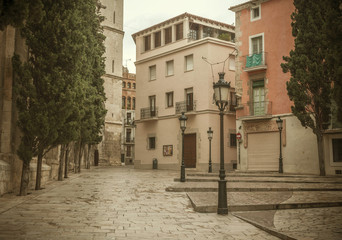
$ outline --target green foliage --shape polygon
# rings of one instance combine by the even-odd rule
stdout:
[[[35,156],[39,153],[43,154],[56,145],[63,144],[78,140],[85,135],[84,142],[97,143],[101,140],[100,135],[104,122],[105,111],[104,104],[105,98],[102,75],[104,74],[104,61],[103,54],[105,49],[103,44],[104,38],[100,24],[102,17],[99,16],[96,7],[98,3],[94,0],[62,0],[58,1],[42,0],[43,6],[43,16],[42,21],[38,22],[28,18],[25,25],[22,29],[22,34],[28,46],[30,54],[28,61],[22,64],[18,56],[13,57],[13,64],[16,74],[15,86],[18,111],[18,123],[23,135],[21,145],[18,152],[23,160],[29,148],[32,152],[31,156]],[[88,135],[88,131],[93,132]]]
[[[41,0],[35,0],[31,1],[27,0],[2,0],[0,3],[0,30],[3,30],[7,25],[11,25],[15,27],[23,27],[26,20],[38,22],[40,21],[43,15],[42,9],[43,5]]]
[[[317,1],[294,0],[294,4],[296,8],[295,12],[291,15],[292,23],[292,33],[295,38],[295,49],[290,52],[290,56],[284,57],[285,63],[281,65],[284,72],[290,72],[291,76],[290,80],[287,84],[288,95],[294,103],[292,111],[298,118],[303,126],[312,128],[315,134],[321,135],[327,125],[331,111],[331,99],[333,90],[332,86],[335,79],[331,73],[335,68],[326,60],[340,55],[340,52],[333,51],[331,37],[328,36],[329,26],[328,22],[331,12],[340,11],[337,9],[331,9],[333,0]]]
[[[218,36],[218,40],[219,39],[226,41],[231,41],[231,35],[228,33],[222,33]]]

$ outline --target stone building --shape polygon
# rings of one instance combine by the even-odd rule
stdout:
[[[123,70],[122,94],[122,120],[123,124],[122,139],[122,152],[121,161],[128,165],[133,164],[135,153],[134,149],[135,149],[135,120],[136,92],[136,75],[128,71],[127,67],[124,67]]]
[[[101,14],[106,18],[102,24],[104,28],[104,35],[106,36],[105,45],[106,49],[105,56],[106,74],[103,76],[104,80],[104,87],[107,99],[105,104],[107,111],[103,133],[103,140],[98,146],[100,164],[107,164],[111,165],[116,164],[120,164],[121,140],[122,123],[121,114],[122,84],[122,66],[123,44],[123,39],[124,35],[123,28],[123,0],[101,0],[101,3],[106,7],[101,10]]]
[[[0,195],[9,192],[17,192],[20,186],[22,163],[16,154],[16,151],[20,141],[16,120],[17,119],[15,101],[13,98],[13,72],[11,59],[14,53],[19,54],[24,60],[28,54],[25,40],[21,38],[19,31],[11,26],[7,26],[3,31],[0,31]],[[103,133],[103,142],[99,144],[98,149],[100,156],[100,161],[105,164],[114,164],[120,162],[121,135],[122,127],[121,115],[122,79],[122,65],[123,23],[123,0],[101,0],[102,3],[106,8],[101,12],[106,18],[103,24],[106,39],[105,43],[106,51],[105,55],[106,59],[106,73],[103,77],[105,81],[104,86],[107,99],[106,103],[107,115],[105,121],[105,127]],[[52,150],[44,157],[42,169],[42,184],[49,180],[57,178],[58,164],[58,148]],[[36,171],[36,163],[34,158],[31,165],[30,189],[34,186]]]
[[[283,62],[282,56],[288,56],[290,51],[294,46],[294,39],[292,35],[291,20],[290,16],[295,8],[292,0],[253,0],[230,8],[236,15],[236,46],[238,54],[236,60],[236,93],[239,98],[239,105],[236,109],[237,128],[242,137],[239,153],[238,169],[245,171],[278,171],[280,154],[280,134],[276,121],[280,117],[283,121],[282,136],[281,140],[283,168],[284,173],[319,174],[317,143],[316,137],[310,128],[305,129],[291,111],[291,102],[287,94],[286,83],[290,78],[290,73],[284,74],[280,66]],[[324,138],[325,146],[325,166],[327,174],[335,174],[336,170],[341,172],[342,166],[341,152],[342,138],[341,124],[333,116],[331,125]]]
[[[183,111],[188,118],[184,141],[185,167],[208,172],[209,148],[209,142],[207,132],[210,126],[214,132],[212,143],[213,172],[219,169],[219,112],[217,107],[213,102],[213,81],[218,81],[218,72],[225,72],[226,81],[231,81],[232,91],[234,91],[234,55],[230,55],[235,49],[234,38],[234,26],[190,14],[185,13],[140,31],[132,35],[136,45],[136,77],[137,85],[136,100],[137,98],[135,151],[134,168],[152,168],[153,158],[158,160],[158,168],[167,169],[179,169],[181,164],[182,148],[182,136],[178,119]],[[231,105],[224,115],[225,164],[231,169],[236,161],[235,114],[234,109]],[[210,62],[218,64],[209,65]]]

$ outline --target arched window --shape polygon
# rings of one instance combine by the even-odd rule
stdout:
[[[123,83],[122,87],[125,88],[126,88],[126,82],[123,82]]]
[[[131,83],[129,81],[127,84],[127,88],[131,88]]]
[[[127,109],[131,109],[131,97],[128,97],[127,100]]]
[[[135,103],[136,105],[135,100],[136,100],[133,96],[132,105],[132,109],[135,110]]]
[[[133,89],[137,88],[136,87],[136,84],[134,82],[133,84]]]
[[[122,98],[122,109],[125,109],[126,105],[126,98],[124,95]]]

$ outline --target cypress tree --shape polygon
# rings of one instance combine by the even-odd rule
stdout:
[[[324,131],[328,127],[331,110],[331,102],[333,90],[333,84],[334,80],[332,72],[336,69],[328,60],[340,54],[339,52],[332,51],[333,45],[332,38],[328,36],[329,28],[328,24],[332,12],[340,11],[337,1],[332,0],[314,1],[294,0],[295,11],[291,14],[292,24],[292,34],[295,38],[295,49],[290,51],[290,56],[283,57],[286,63],[280,64],[284,72],[290,72],[291,77],[287,84],[288,95],[295,105],[291,107],[293,113],[299,120],[304,127],[310,127],[313,131],[317,139],[320,175],[325,175],[324,157],[323,136]]]

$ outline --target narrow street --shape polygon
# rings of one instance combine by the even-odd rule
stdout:
[[[96,240],[107,239],[242,239],[264,240],[277,238],[230,214],[226,216],[221,216],[214,213],[198,213],[194,211],[186,194],[182,192],[178,193],[165,191],[166,187],[173,183],[173,179],[180,174],[176,171],[150,170],[137,170],[127,167],[99,167],[88,170],[83,170],[81,174],[71,174],[71,178],[61,182],[54,181],[46,185],[44,190],[36,191],[25,197],[19,197],[11,195],[4,195],[0,200],[0,240],[19,239],[68,239],[73,240],[82,239],[92,239]]]

